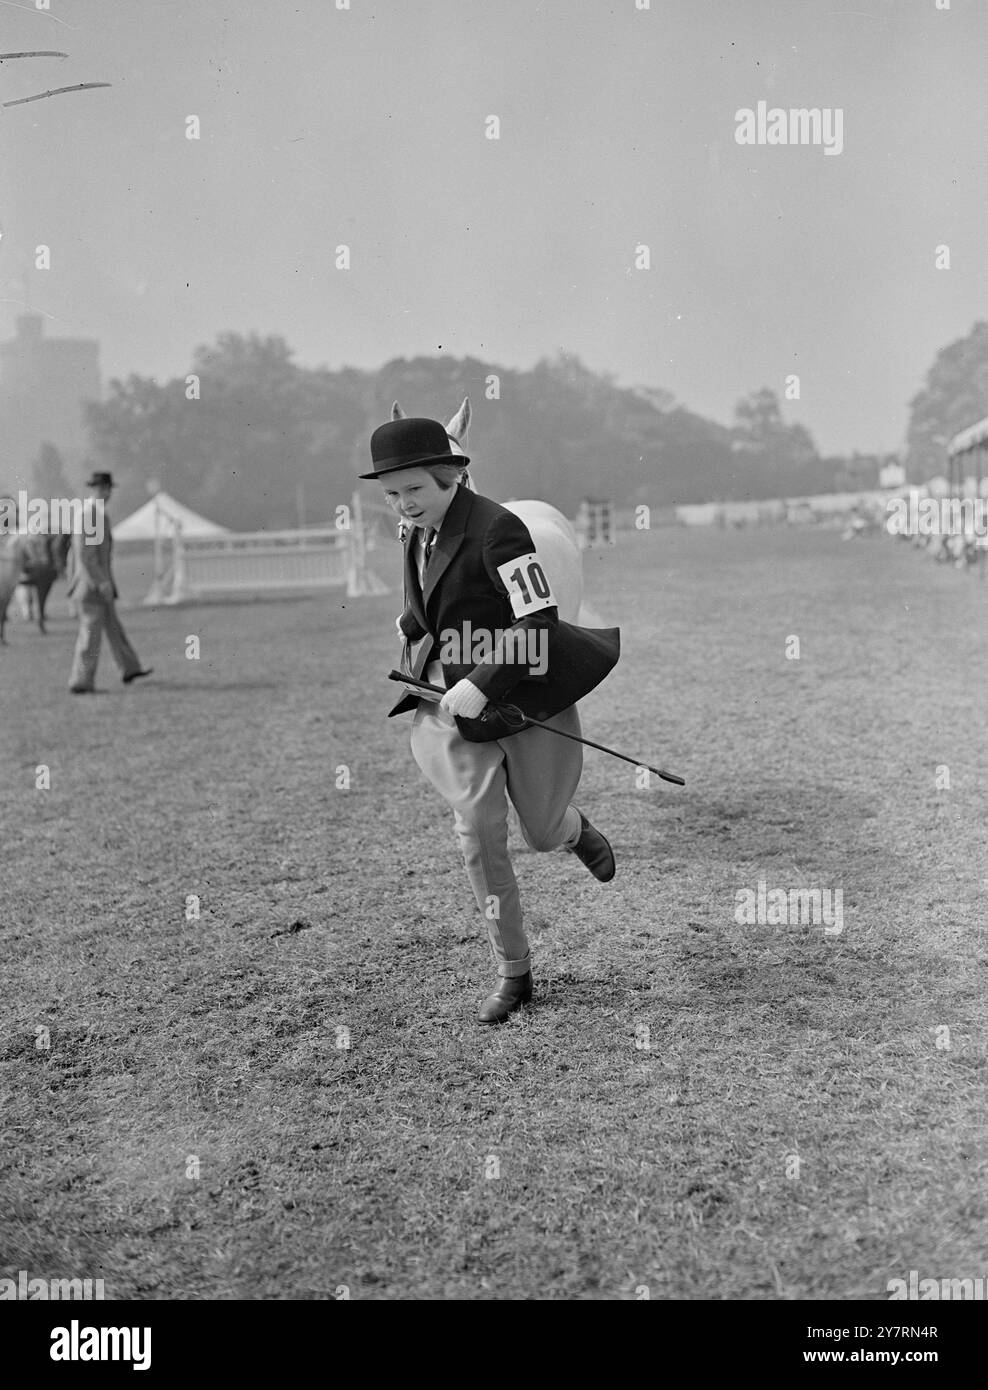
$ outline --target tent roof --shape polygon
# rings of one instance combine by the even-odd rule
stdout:
[[[153,539],[158,528],[161,534],[171,536],[178,525],[183,537],[229,535],[229,529],[206,519],[160,490],[135,512],[113,527],[114,539],[120,541]]]

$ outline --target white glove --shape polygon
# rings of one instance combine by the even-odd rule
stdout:
[[[477,718],[488,702],[487,696],[468,679],[462,679],[447,691],[440,702],[440,708],[448,714],[465,718]]]
[[[400,637],[404,638],[404,633],[401,624],[401,617],[399,616],[395,621],[396,628],[397,632]]]

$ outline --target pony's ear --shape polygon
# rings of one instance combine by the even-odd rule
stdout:
[[[396,399],[392,404],[391,419],[396,420],[407,418],[403,410]]]
[[[471,420],[471,409],[468,397],[464,397],[463,401],[458,410],[446,425],[447,434],[460,441],[465,439]]]

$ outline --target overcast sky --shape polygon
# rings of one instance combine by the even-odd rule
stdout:
[[[100,339],[104,375],[184,375],[193,349],[227,329],[283,334],[303,364],[376,366],[397,355],[467,353],[519,368],[564,348],[625,384],[665,386],[689,407],[727,423],[739,395],[799,373],[802,398],[785,406],[787,418],[807,424],[823,452],[896,449],[902,440],[909,402],[938,349],[988,315],[988,144],[985,0],[852,0],[652,0],[648,11],[624,0],[351,0],[347,11],[331,0],[51,0],[51,13],[1,0],[2,49],[63,48],[67,60],[29,60],[0,66],[2,100],[80,81],[111,81],[112,87],[5,109],[0,116],[3,162],[0,333],[9,338],[23,299],[49,317],[46,332]],[[804,145],[737,145],[735,111],[758,104],[843,110],[843,152]],[[34,269],[34,247],[51,246],[52,269]],[[635,270],[635,246],[648,244],[652,269]],[[934,269],[935,247],[950,245],[951,269]],[[351,269],[335,269],[335,247],[350,246]],[[199,116],[201,140],[185,139],[187,116]],[[500,140],[484,138],[487,116],[500,118]]]

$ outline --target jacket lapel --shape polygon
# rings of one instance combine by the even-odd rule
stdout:
[[[427,606],[435,588],[462,544],[473,503],[473,493],[461,485],[457,485],[457,494],[452,501],[441,526],[432,557],[426,572],[423,605]]]

